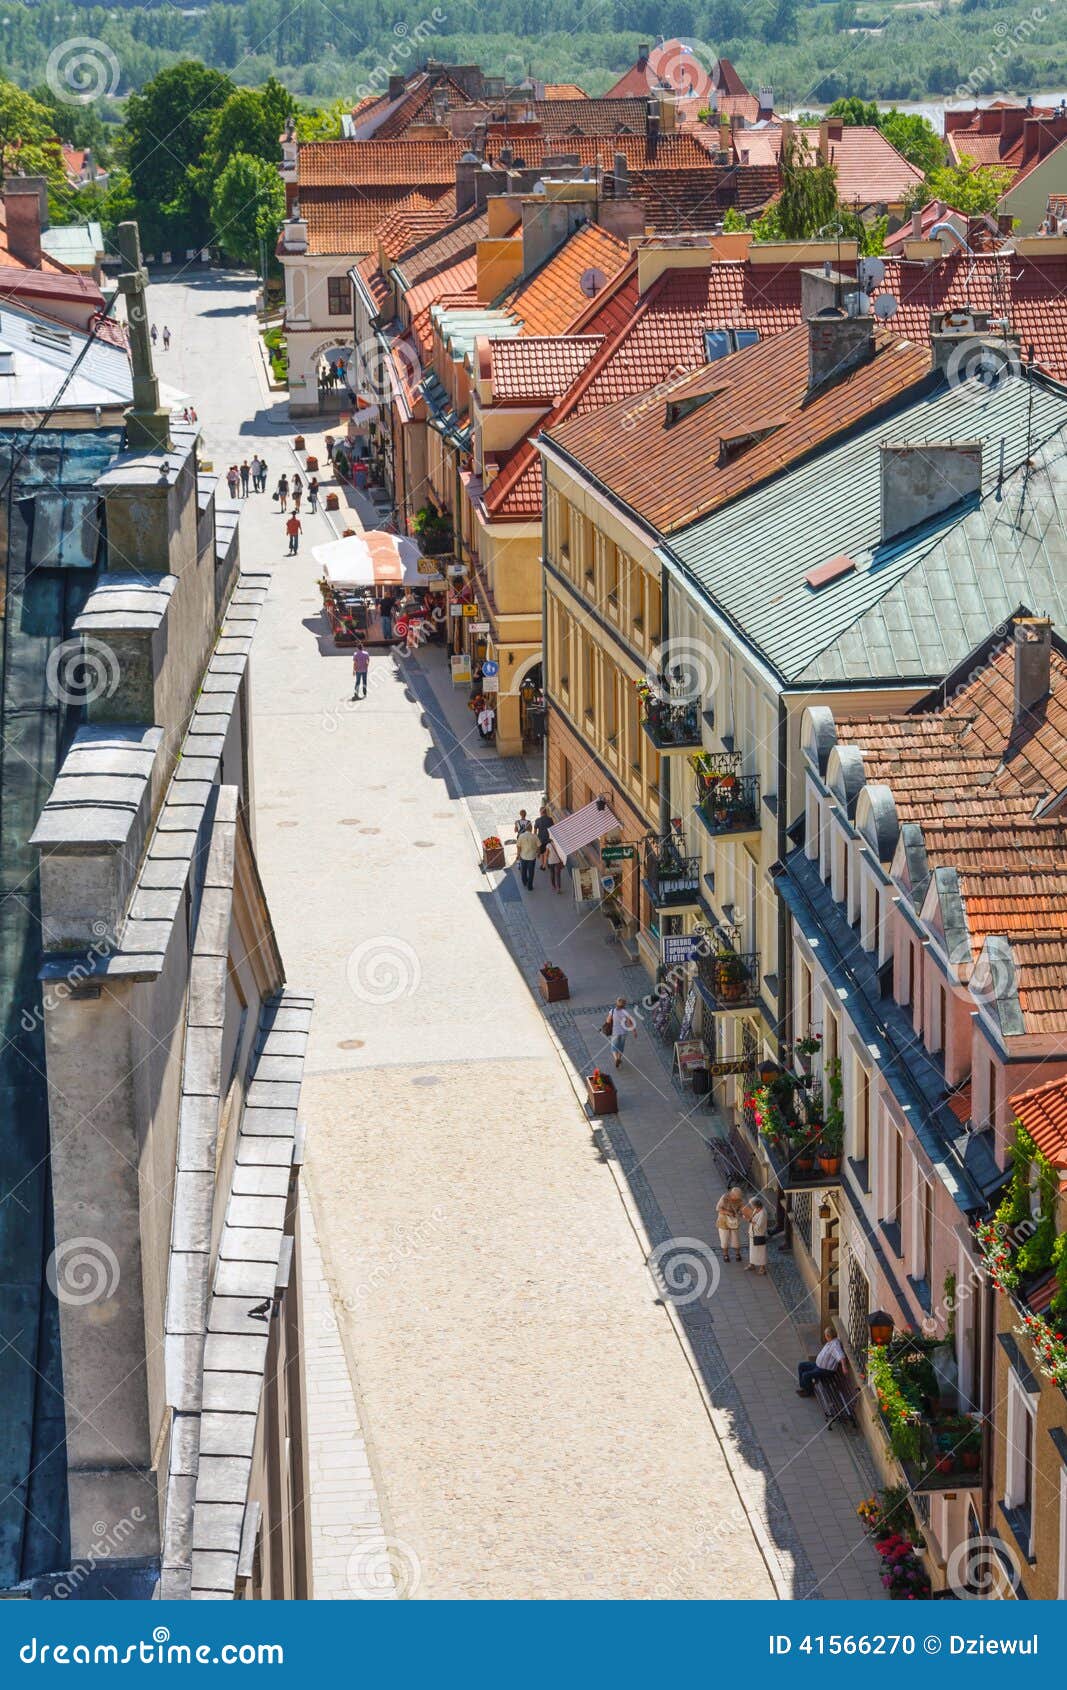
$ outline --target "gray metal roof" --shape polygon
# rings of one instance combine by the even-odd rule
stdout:
[[[43,412],[55,406],[60,411],[127,405],[132,401],[132,378],[129,356],[124,348],[98,338],[85,350],[88,337],[73,327],[49,321],[4,301],[0,316],[0,350],[12,355],[3,361],[11,370],[0,381],[0,412]],[[60,401],[56,397],[83,350],[85,354]]]
[[[896,414],[667,541],[658,550],[677,575],[714,603],[787,683],[820,684],[936,678],[948,671],[1021,604],[1067,623],[1067,544],[1061,512],[1067,487],[1067,390],[1041,377],[1009,380],[993,391],[942,387]],[[981,441],[983,494],[886,543],[881,543],[881,443],[942,444]],[[853,559],[857,568],[816,589],[807,584],[807,573],[842,553]]]

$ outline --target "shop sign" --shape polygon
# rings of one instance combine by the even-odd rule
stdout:
[[[751,1064],[747,1058],[737,1058],[736,1059],[717,1061],[708,1064],[708,1071],[714,1077],[723,1077],[735,1075],[744,1075],[751,1072]]]
[[[701,953],[701,938],[697,935],[661,935],[661,961],[666,967],[677,966],[696,961]]]
[[[451,677],[454,684],[469,684],[471,680],[471,671],[469,659],[464,655],[452,655],[451,664]]]
[[[484,635],[490,633],[490,624],[487,622],[471,622],[470,632],[475,635]]]
[[[432,576],[439,575],[440,571],[439,566],[439,560],[433,558],[420,556],[417,560],[417,572],[421,575],[428,575]]]
[[[601,846],[601,858],[606,865],[634,859],[636,855],[636,847],[632,844],[615,844]]]
[[[496,693],[499,689],[498,676],[483,676],[481,685],[483,693]]]
[[[477,604],[465,604],[461,606],[463,618],[474,618],[478,616],[479,610]]]

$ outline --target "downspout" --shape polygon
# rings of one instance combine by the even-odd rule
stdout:
[[[666,838],[671,830],[670,779],[670,758],[657,753],[659,769],[658,787],[659,793],[659,831],[661,839]],[[665,563],[661,560],[660,582],[661,600],[660,654],[669,657],[670,638],[669,579]],[[648,679],[653,683],[653,676]]]
[[[547,467],[545,459],[541,456],[542,507],[541,528],[541,542],[542,676],[542,691],[545,703],[542,758],[543,793],[547,801],[549,797],[549,724],[551,713],[549,707],[549,672],[548,665],[549,647],[547,577],[545,565],[548,532]]]
[[[987,1537],[991,1532],[993,1523],[994,1449],[993,1401],[994,1391],[994,1346],[996,1339],[996,1288],[987,1276],[984,1287],[982,1370],[980,1408],[982,1419],[982,1444],[981,1530]]]
[[[786,1065],[786,1051],[792,1048],[792,950],[788,909],[782,896],[776,892],[778,941],[778,1001],[777,1005],[779,1061]],[[788,714],[785,697],[780,692],[778,702],[777,750],[777,860],[784,863],[788,850]]]

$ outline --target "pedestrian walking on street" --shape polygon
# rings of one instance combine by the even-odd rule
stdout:
[[[517,839],[521,834],[532,830],[532,824],[529,819],[525,808],[522,808],[514,825],[515,834]]]
[[[286,475],[283,473],[279,480],[276,491],[275,496],[280,505],[280,509],[283,514],[286,512],[289,492],[289,484]]]
[[[735,1186],[723,1194],[717,1205],[716,1220],[720,1247],[724,1263],[730,1261],[730,1250],[734,1249],[736,1261],[741,1261],[742,1255],[739,1246],[740,1223],[743,1203],[741,1188]]]
[[[258,487],[257,490],[262,493],[266,488],[268,471],[266,462],[260,455],[257,460],[258,467],[257,472]]]
[[[289,517],[285,527],[289,538],[289,555],[296,555],[298,551],[299,539],[302,532],[302,524],[295,510]]]
[[[558,893],[562,893],[562,884],[563,860],[554,842],[550,839],[547,850],[548,869],[551,887]]]
[[[238,494],[239,482],[239,472],[236,465],[230,467],[226,477],[231,497],[236,498]]]
[[[303,490],[298,478],[293,481],[292,492],[293,508],[295,512],[299,513],[301,506],[302,494]]]
[[[163,347],[165,351],[169,350],[171,339],[171,333],[168,326],[164,325],[162,336],[163,342]]]
[[[605,1026],[610,1028],[610,1042],[615,1068],[621,1067],[627,1035],[632,1034],[636,1039],[637,1033],[636,1019],[628,1009],[626,998],[620,996],[609,1013]]]
[[[297,471],[292,478],[291,489],[294,499],[302,495],[303,491],[303,482],[300,475]]]
[[[518,834],[517,842],[518,858],[523,886],[530,891],[534,890],[537,858],[539,849],[536,836],[530,828]]]
[[[316,512],[318,508],[319,484],[317,477],[312,476],[308,484],[308,490],[309,508],[312,513]]]
[[[353,656],[354,689],[352,699],[366,698],[367,692],[367,678],[370,660],[369,654],[361,639]]]
[[[547,869],[550,830],[553,824],[547,805],[542,805],[538,817],[534,823],[534,831],[538,839],[539,847],[540,865],[543,872]]]
[[[158,339],[158,330],[155,324],[153,324],[150,331],[150,336],[154,347],[156,346]]]
[[[249,491],[249,480],[251,472],[251,467],[246,459],[240,465],[240,473],[242,497],[247,498]]]
[[[743,1210],[748,1225],[749,1237],[748,1242],[749,1258],[745,1271],[755,1271],[758,1276],[767,1276],[767,1249],[768,1215],[761,1197],[757,1195]]]
[[[495,726],[495,713],[491,705],[486,700],[479,711],[476,719],[479,733],[483,741],[493,740]]]

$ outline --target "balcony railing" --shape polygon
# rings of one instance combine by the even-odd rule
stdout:
[[[684,856],[668,849],[666,853],[662,847],[650,847],[645,853],[643,882],[654,910],[697,905],[699,901],[701,866],[700,856]]]
[[[643,690],[641,717],[644,730],[656,748],[662,753],[691,751],[702,744],[699,708],[695,702],[672,701],[668,687],[664,687],[661,692],[651,689]]]
[[[704,777],[702,783],[704,790],[702,798],[696,807],[697,816],[704,828],[713,836],[757,832],[761,829],[760,806],[760,784],[758,776],[737,776],[728,774],[723,776]]]
[[[760,988],[760,953],[740,953],[728,951],[699,957],[697,963],[697,977],[714,1007],[733,1008],[752,1006],[759,1002]]]

